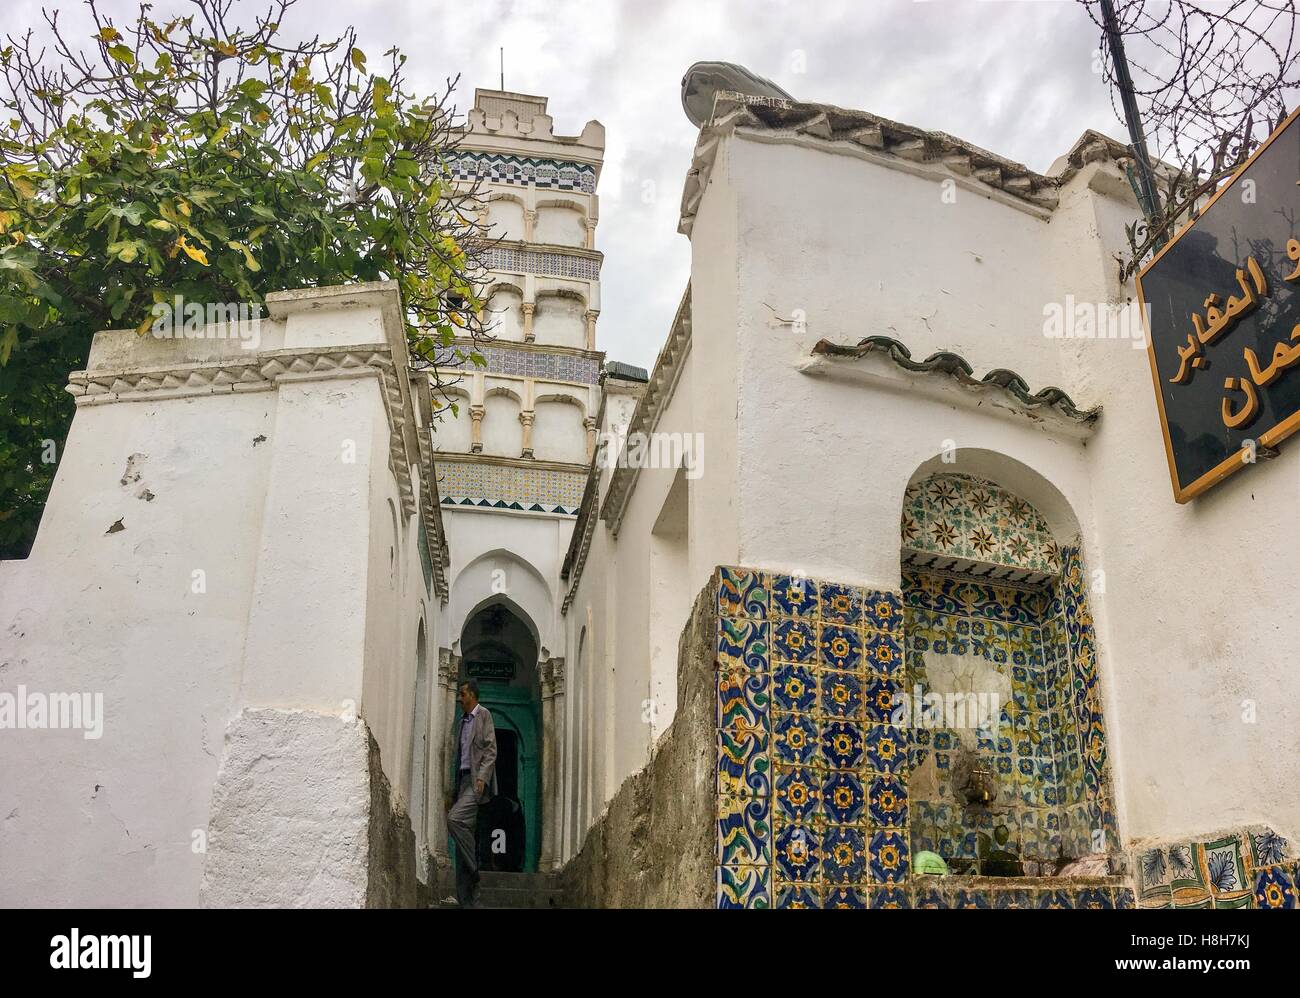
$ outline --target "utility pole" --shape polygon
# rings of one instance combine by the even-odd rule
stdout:
[[[1133,85],[1114,7],[1113,0],[1101,0],[1101,5],[1109,49],[1115,70],[1131,144],[1137,163],[1138,177],[1136,187],[1142,210],[1149,224],[1154,222],[1160,210],[1160,201],[1142,127],[1140,115],[1135,98]]]
[[[502,45],[499,50],[500,64],[500,90],[504,92],[504,49]]]

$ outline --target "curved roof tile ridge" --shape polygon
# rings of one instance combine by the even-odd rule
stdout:
[[[1092,423],[1100,416],[1102,409],[1100,405],[1084,410],[1077,407],[1069,395],[1061,389],[1050,386],[1033,393],[1024,378],[1012,370],[1001,368],[990,370],[981,378],[974,377],[974,368],[965,358],[955,352],[941,351],[932,354],[923,361],[913,360],[909,349],[900,341],[888,336],[878,335],[864,338],[855,345],[839,344],[823,339],[811,349],[814,355],[859,359],[874,351],[884,351],[896,365],[912,373],[942,373],[969,387],[994,387],[1004,390],[1028,409],[1050,408],[1073,420],[1083,423]]]

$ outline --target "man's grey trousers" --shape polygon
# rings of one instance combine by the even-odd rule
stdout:
[[[456,846],[456,857],[455,872],[457,901],[463,907],[476,908],[481,906],[480,897],[477,849],[477,827],[479,803],[473,780],[467,772],[459,776],[457,797],[447,816],[448,827]]]

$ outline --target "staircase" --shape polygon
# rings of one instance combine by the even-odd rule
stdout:
[[[482,907],[493,909],[549,909],[565,907],[559,874],[553,873],[522,873],[482,872],[480,886]],[[459,907],[454,903],[443,902],[444,898],[455,896],[454,879],[440,884],[432,908],[454,908]]]

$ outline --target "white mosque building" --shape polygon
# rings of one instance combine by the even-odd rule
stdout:
[[[1300,794],[1293,598],[1300,540],[1290,526],[1300,459],[1284,446],[1188,502],[1176,502],[1144,334],[1102,338],[1048,331],[1044,317],[1066,302],[1123,309],[1136,295],[1114,265],[1137,209],[1119,143],[1088,131],[1043,175],[946,134],[791,97],[737,68],[713,63],[688,74],[683,98],[700,134],[685,176],[679,231],[690,239],[691,276],[652,372],[606,362],[597,344],[602,257],[596,242],[604,127],[557,135],[544,97],[479,89],[454,161],[457,179],[483,187],[495,339],[452,386],[453,414],[409,361],[395,284],[360,285],[273,294],[255,351],[232,339],[145,340],[126,330],[97,333],[86,369],[68,376],[78,409],[31,557],[0,565],[0,723],[7,692],[13,721],[0,731],[0,904],[415,906],[442,895],[449,853],[442,809],[458,680],[476,677],[496,721],[503,789],[489,865],[545,903],[730,907],[1296,907]]]

